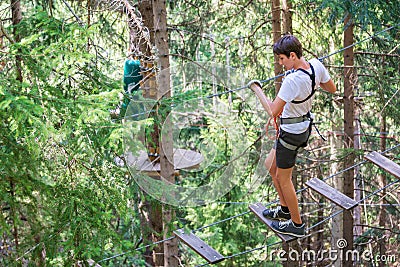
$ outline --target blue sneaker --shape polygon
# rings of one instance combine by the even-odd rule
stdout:
[[[291,218],[290,220],[284,221],[273,221],[271,225],[272,228],[277,232],[281,234],[284,234],[296,237],[301,237],[305,236],[305,226],[304,222],[300,227],[295,226],[292,221]]]
[[[266,218],[274,220],[287,220],[291,219],[291,217],[290,213],[283,212],[280,205],[273,209],[265,209],[263,212],[263,216]]]

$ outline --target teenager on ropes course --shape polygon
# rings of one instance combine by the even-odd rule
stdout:
[[[283,81],[279,92],[273,101],[269,100],[261,89],[261,83],[258,81],[250,81],[249,86],[259,99],[263,107],[269,114],[273,118],[277,118],[280,124],[279,131],[274,147],[266,159],[265,164],[270,174],[279,197],[280,206],[272,209],[266,209],[263,213],[264,217],[274,220],[271,225],[277,232],[297,237],[301,237],[305,235],[305,226],[300,215],[296,193],[291,179],[293,169],[298,151],[306,146],[311,132],[313,117],[311,113],[312,103],[314,92],[319,86],[326,91],[332,93],[336,92],[336,87],[326,69],[318,59],[305,60],[302,54],[302,46],[298,39],[292,35],[285,35],[276,42],[273,47],[273,51],[279,58],[279,64],[284,66],[286,72],[286,76]]]

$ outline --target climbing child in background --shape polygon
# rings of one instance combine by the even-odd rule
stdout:
[[[314,92],[319,86],[326,91],[332,93],[336,92],[336,87],[329,75],[327,70],[318,59],[311,59],[308,63],[304,58],[302,54],[302,46],[298,39],[292,35],[285,35],[276,42],[273,47],[273,52],[278,56],[280,65],[283,65],[286,71],[286,76],[274,101],[268,99],[262,90],[260,82],[256,81],[250,81],[249,86],[259,99],[263,107],[273,119],[278,117],[280,122],[279,133],[274,146],[266,160],[265,164],[270,174],[279,197],[280,206],[273,209],[266,209],[263,213],[264,217],[274,220],[271,225],[277,232],[297,237],[301,237],[305,235],[305,226],[300,215],[296,193],[291,177],[297,154],[300,148],[306,147],[311,132],[312,120],[313,117],[311,113],[312,103]]]

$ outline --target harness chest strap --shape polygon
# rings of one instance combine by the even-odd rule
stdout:
[[[295,104],[300,104],[310,99],[314,94],[316,90],[315,88],[316,86],[315,77],[315,73],[314,68],[310,62],[309,64],[312,72],[311,74],[307,71],[301,68],[300,68],[296,70],[301,71],[309,76],[311,80],[312,84],[312,90],[311,92],[305,99],[297,101],[296,100],[290,101]]]

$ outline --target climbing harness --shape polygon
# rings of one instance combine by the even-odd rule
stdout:
[[[300,145],[294,145],[287,142],[282,139],[280,133],[277,140],[280,144],[281,144],[286,148],[290,150],[297,151],[302,151],[307,145],[310,134],[311,136],[312,125],[316,126],[313,123],[313,119],[310,112],[308,112],[308,113],[302,116],[290,118],[280,118],[281,125],[282,124],[293,124],[302,122],[306,121],[310,121],[310,124],[308,129],[309,133],[309,134],[306,141]]]
[[[327,140],[320,134],[320,133],[314,122],[310,112],[307,112],[307,114],[298,117],[284,118],[280,117],[280,124],[291,124],[300,123],[306,121],[310,121],[309,128],[309,132],[311,135],[312,127],[313,125],[321,138],[325,141]],[[310,62],[309,64],[312,72],[311,74],[307,71],[301,68],[300,68],[296,70],[301,71],[309,76],[311,80],[312,84],[312,90],[311,92],[305,99],[297,101],[296,100],[290,101],[295,104],[299,104],[303,103],[308,100],[313,96],[316,91],[315,72],[313,67]],[[299,151],[300,151],[305,147],[307,146],[309,136],[307,139],[304,143],[299,146],[294,145],[289,143],[285,141],[278,135],[278,141],[286,148],[290,150]]]

